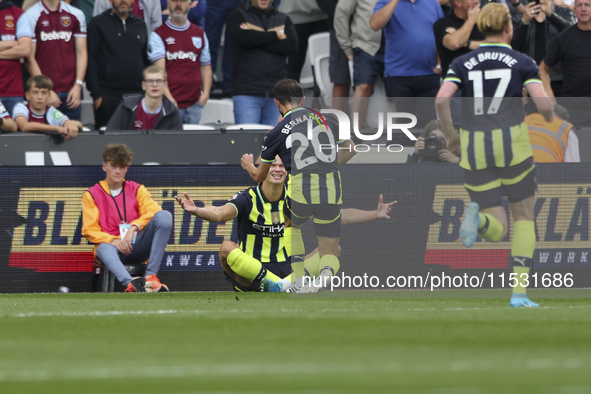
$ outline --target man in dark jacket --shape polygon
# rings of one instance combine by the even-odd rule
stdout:
[[[272,93],[275,83],[287,76],[287,56],[297,50],[297,35],[293,24],[288,16],[277,11],[271,0],[244,0],[243,6],[231,12],[228,16],[226,26],[231,45],[232,63],[232,88],[234,107],[235,123],[254,123],[276,125],[279,115]]]
[[[142,87],[145,91],[145,95],[129,95],[125,96],[110,120],[107,126],[107,131],[120,130],[183,130],[182,122],[178,108],[169,100],[164,96],[164,92],[167,86],[167,72],[158,66],[150,66],[144,70],[143,75]]]
[[[538,5],[535,1],[529,2],[525,7],[519,23],[515,25],[512,47],[516,50],[521,52],[533,58],[539,66],[545,56],[550,44],[560,32],[577,23],[576,17],[570,8],[554,5],[551,0],[541,0]],[[559,63],[556,68],[551,72],[551,86],[555,96],[559,96],[562,85],[563,78],[561,65]]]
[[[88,69],[86,77],[87,87],[94,101],[95,123],[96,130],[106,125],[110,117],[121,102],[124,95],[142,92],[142,72],[149,64],[147,56],[147,44],[148,40],[146,23],[141,19],[135,16],[130,12],[133,0],[112,0],[112,8],[93,18],[90,22],[88,28]]]

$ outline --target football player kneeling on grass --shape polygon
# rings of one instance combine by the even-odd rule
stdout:
[[[106,179],[96,184],[85,192],[83,198],[83,220],[82,235],[95,244],[94,252],[97,260],[106,266],[126,288],[125,292],[149,292],[168,291],[168,287],[160,282],[157,276],[172,227],[172,215],[163,209],[154,201],[144,185],[124,179],[133,158],[133,153],[125,144],[110,144],[103,151],[103,169],[106,174]],[[123,264],[140,264],[147,260],[145,277],[132,278]]]
[[[219,253],[220,261],[228,280],[234,287],[235,291],[263,291],[274,292],[287,291],[291,284],[291,268],[288,231],[290,227],[285,228],[284,215],[285,183],[287,172],[278,155],[272,164],[265,180],[257,186],[245,190],[235,195],[223,206],[212,206],[198,207],[187,193],[183,199],[178,196],[174,198],[184,210],[209,222],[224,222],[237,218],[238,236],[239,244],[227,240],[222,243]],[[342,209],[342,225],[359,224],[382,218],[390,219],[388,215],[392,207],[397,202],[384,203],[381,195],[378,207],[375,211],[364,211],[356,209]],[[305,267],[310,277],[317,276],[321,271],[319,254],[313,252],[305,262]],[[310,287],[310,292],[321,290],[321,287]]]

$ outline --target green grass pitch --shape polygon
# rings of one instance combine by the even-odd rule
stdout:
[[[191,293],[139,294],[48,294],[0,295],[0,393],[139,393],[475,393],[591,393],[591,298],[535,298],[542,306],[536,309],[510,309],[507,298],[437,298],[379,297],[390,293],[346,292],[340,295],[331,293],[320,297],[295,297],[285,294]]]

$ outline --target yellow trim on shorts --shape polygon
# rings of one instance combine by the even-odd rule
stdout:
[[[333,219],[327,220],[318,219],[315,217],[313,218],[313,222],[317,224],[329,224],[333,223],[339,219],[341,217],[342,211],[340,211],[338,216]]]
[[[523,172],[517,176],[513,178],[499,178],[485,184],[480,185],[476,186],[464,183],[464,186],[468,189],[475,192],[483,192],[494,189],[500,187],[504,185],[513,185],[518,183],[522,181],[535,167],[533,164],[531,167]]]
[[[513,185],[518,183],[524,179],[535,167],[533,164],[531,167],[516,177],[509,179],[500,178],[501,183],[504,185]]]
[[[475,192],[482,192],[494,189],[502,186],[502,184],[500,178],[499,178],[485,184],[477,186],[475,186],[464,183],[464,185],[466,188]]]

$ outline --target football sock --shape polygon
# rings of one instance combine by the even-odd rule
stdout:
[[[494,242],[498,242],[501,240],[504,231],[503,226],[496,218],[489,214],[479,213],[480,221],[480,226],[478,230],[479,235],[484,239],[488,241]]]
[[[293,273],[292,276],[292,280],[294,281],[298,278],[300,278],[306,275],[305,267],[303,257],[302,255],[298,255],[296,256],[292,256],[292,261],[291,265]]]
[[[535,247],[536,238],[534,221],[529,221],[521,220],[515,222],[513,226],[514,231],[511,252],[511,256],[517,256],[526,257],[530,259],[533,258]]]
[[[305,255],[305,248],[302,236],[302,231],[298,228],[290,227],[291,231],[288,231],[289,238],[286,239],[286,243],[290,243],[290,249],[288,248],[289,255]],[[285,237],[285,232],[284,235]]]
[[[304,261],[304,274],[311,278],[318,276],[323,269],[329,267],[335,276],[340,268],[340,263],[337,257],[333,255],[326,255],[321,259],[318,253],[314,253],[312,256]],[[285,279],[291,280],[298,276],[292,274],[285,277]],[[292,270],[294,266],[292,262]]]
[[[515,287],[513,289],[513,296],[526,296],[526,286],[529,281],[529,275],[531,267],[531,263],[532,259],[527,258],[523,257],[512,257],[513,265],[513,271],[516,275],[516,283],[511,279],[511,285],[515,284]]]
[[[302,237],[301,229],[297,228],[291,227],[290,238],[285,241],[290,244],[291,248],[290,256],[291,256],[293,276],[292,279],[303,277],[305,274],[304,258],[305,252],[305,248]]]
[[[329,254],[322,256],[320,259],[320,268],[319,272],[321,272],[326,269],[327,269],[331,270],[333,275],[336,275],[340,268],[340,264],[339,259],[334,255]]]
[[[228,256],[226,260],[230,268],[241,277],[255,281],[262,281],[265,277],[276,282],[280,280],[279,277],[266,269],[261,262],[246,254],[238,248],[235,248]]]
[[[525,282],[525,276],[529,277],[535,246],[536,237],[535,230],[535,225],[533,221],[526,221],[522,220],[514,223],[514,234],[512,244],[511,252],[513,267],[513,272],[517,274],[518,280],[517,286],[513,290],[513,294],[521,294],[525,295],[526,291]]]
[[[318,252],[316,252],[309,258],[304,261],[305,270],[306,270],[308,276],[312,277],[317,276],[320,272],[321,268],[320,261],[321,261],[320,256]]]

